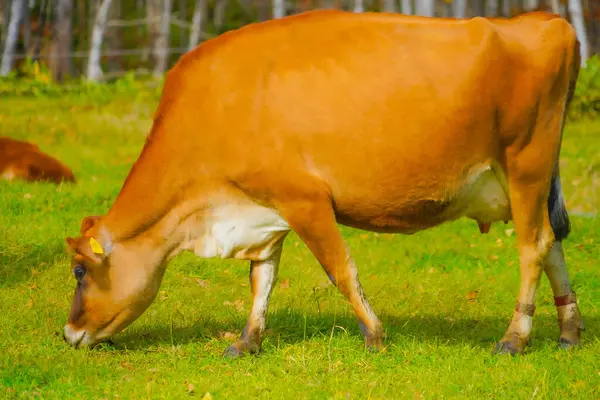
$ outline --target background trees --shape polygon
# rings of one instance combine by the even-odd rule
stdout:
[[[534,10],[546,10],[561,14],[573,24],[579,36],[583,63],[592,54],[600,52],[600,0],[193,0],[0,0],[0,42],[2,58],[0,62],[0,77],[18,70],[27,58],[37,60],[50,69],[53,79],[60,82],[70,78],[83,78],[94,81],[114,78],[130,71],[140,75],[161,75],[184,53],[192,49],[202,41],[246,24],[318,8],[337,8],[355,12],[376,11],[443,17],[502,16],[507,17]]]

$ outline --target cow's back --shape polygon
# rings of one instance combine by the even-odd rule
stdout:
[[[394,213],[397,219],[426,214],[432,216],[431,226],[449,217],[443,214],[475,169],[501,168],[503,139],[528,126],[533,100],[551,69],[561,69],[559,61],[541,56],[551,48],[563,48],[565,43],[545,44],[546,36],[566,31],[538,15],[500,23],[482,18],[455,21],[372,13],[357,14],[334,11],[316,11],[276,21],[251,25],[211,40],[181,58],[168,75],[151,134],[141,157],[125,184],[123,192],[146,191],[148,181],[167,189],[164,193],[179,193],[181,187],[195,185],[200,189],[230,182],[250,197],[268,204],[272,199],[319,184],[329,192],[340,215],[347,216],[357,209],[369,217]],[[160,216],[175,195],[157,198],[149,213]],[[128,185],[137,168],[146,176]]]

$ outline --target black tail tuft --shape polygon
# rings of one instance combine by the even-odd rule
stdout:
[[[570,232],[570,223],[563,195],[558,169],[557,167],[552,178],[550,192],[548,200],[548,209],[552,228],[555,236],[555,241],[561,241],[567,238]]]

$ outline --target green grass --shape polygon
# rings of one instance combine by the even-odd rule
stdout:
[[[78,234],[81,218],[107,212],[142,145],[156,104],[156,96],[118,97],[96,102],[77,97],[38,99],[0,99],[0,134],[31,140],[72,167],[79,181],[75,186],[0,182],[0,398],[84,399],[199,398],[210,392],[214,399],[255,398],[293,399],[488,398],[527,399],[536,398],[600,398],[600,264],[600,221],[596,215],[600,209],[600,122],[572,123],[566,128],[561,163],[564,188],[574,227],[564,247],[572,279],[586,323],[582,349],[570,352],[555,350],[558,331],[550,286],[544,277],[539,293],[532,345],[525,356],[491,356],[492,347],[508,327],[518,290],[519,272],[512,225],[494,224],[489,235],[481,235],[474,221],[463,220],[411,236],[379,235],[343,228],[369,300],[387,328],[389,351],[378,355],[366,352],[352,311],[307,249],[293,233],[286,239],[278,284],[273,293],[268,330],[261,355],[234,360],[222,359],[221,353],[244,326],[251,305],[247,262],[203,260],[184,253],[169,265],[158,298],[141,318],[114,339],[116,345],[103,345],[92,350],[74,350],[64,343],[60,333],[68,315],[75,284],[65,250],[64,237]]]

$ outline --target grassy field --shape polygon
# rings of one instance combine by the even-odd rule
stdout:
[[[378,235],[344,228],[344,233],[356,261],[367,296],[387,328],[387,353],[366,353],[352,310],[332,284],[306,247],[292,233],[285,242],[279,280],[272,297],[268,332],[260,356],[231,360],[220,355],[243,327],[251,305],[247,262],[203,260],[186,253],[170,264],[157,299],[142,317],[114,339],[115,345],[103,345],[91,350],[73,350],[64,343],[60,332],[67,318],[75,285],[65,252],[64,237],[78,234],[82,217],[106,213],[143,144],[157,98],[141,94],[136,97],[121,96],[99,102],[76,97],[41,99],[10,98],[0,100],[0,135],[31,140],[72,167],[79,181],[75,186],[0,182],[0,398],[89,399],[204,398],[208,392],[215,399],[261,398],[406,399],[419,398],[600,399],[600,218],[600,122],[568,124],[561,157],[563,184],[574,230],[564,245],[572,279],[586,323],[582,348],[571,352],[555,350],[559,332],[550,287],[545,276],[539,293],[532,345],[524,356],[492,356],[492,346],[501,338],[511,318],[520,279],[512,225],[494,224],[489,235],[481,235],[474,221],[463,220],[411,236]]]

